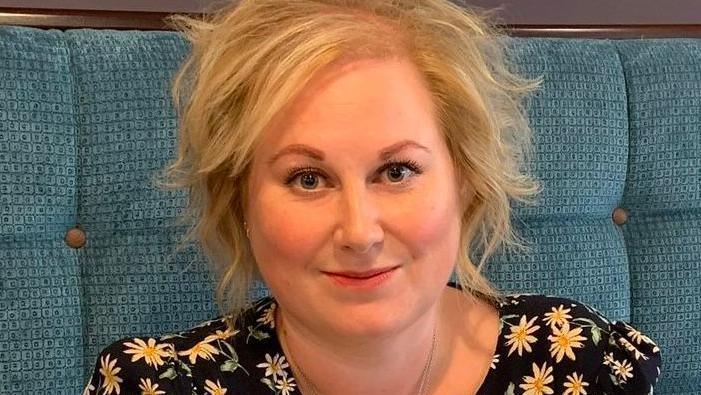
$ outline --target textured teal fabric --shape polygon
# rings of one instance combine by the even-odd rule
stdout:
[[[617,43],[626,78],[630,119],[630,154],[626,187],[622,205],[630,211],[630,220],[623,228],[630,262],[632,323],[656,339],[663,352],[663,377],[656,392],[674,394],[701,394],[701,39],[658,40],[631,40]]]
[[[211,298],[214,282],[201,258],[193,249],[176,252],[175,247],[185,230],[174,221],[186,203],[184,194],[159,190],[152,184],[153,175],[172,155],[175,142],[176,121],[169,95],[169,80],[189,48],[175,33],[151,32],[128,34],[95,30],[66,31],[72,57],[79,124],[78,139],[80,162],[78,173],[78,221],[86,232],[88,241],[86,247],[80,250],[83,301],[85,375],[94,364],[94,357],[103,346],[122,334],[161,333],[205,320],[217,313]]]
[[[217,314],[212,298],[213,281],[201,254],[195,249],[174,250],[184,231],[175,221],[187,202],[184,194],[158,190],[152,184],[152,175],[172,157],[177,125],[169,93],[170,79],[189,49],[184,39],[175,33],[84,29],[65,32],[0,26],[0,214],[0,394],[34,393],[79,394],[100,349],[119,338],[180,331]],[[701,391],[701,222],[699,206],[701,202],[701,40],[638,40],[622,41],[528,38],[512,40],[509,51],[523,74],[544,76],[544,86],[527,105],[537,147],[531,166],[545,187],[537,207],[515,206],[515,224],[532,249],[524,255],[501,251],[487,266],[487,274],[503,291],[544,293],[576,298],[597,308],[610,317],[627,320],[648,333],[662,348],[663,372],[655,392],[662,394],[692,394]],[[62,240],[66,230],[79,223],[87,235],[87,244],[80,250],[69,249]],[[612,223],[611,211],[620,205],[630,211],[630,221],[621,227]],[[266,290],[257,286],[251,292],[260,297]]]
[[[83,352],[78,259],[74,251],[66,247],[62,240],[65,231],[75,223],[76,203],[76,133],[69,52],[62,34],[57,31],[44,31],[22,28],[2,28],[0,35],[0,394],[57,393],[74,394],[83,380],[82,359]]]
[[[512,39],[510,54],[522,74],[532,77],[543,75],[543,86],[531,99],[527,108],[530,122],[534,130],[535,153],[529,166],[544,186],[539,203],[533,207],[516,206],[514,214],[516,227],[532,249],[527,254],[502,253],[493,258],[485,272],[502,290],[539,293],[561,296],[567,295],[593,305],[612,318],[629,319],[630,304],[628,263],[622,235],[611,219],[611,212],[617,206],[623,192],[628,155],[625,81],[615,48],[610,41],[549,39],[545,38]]]
[[[154,185],[154,176],[171,158],[175,149],[176,119],[170,96],[171,79],[190,48],[178,34],[170,32],[140,32],[128,33],[85,29],[65,32],[71,51],[79,122],[77,143],[80,157],[78,176],[78,220],[88,236],[88,243],[80,252],[83,287],[84,353],[84,374],[88,374],[100,349],[114,340],[115,336],[172,332],[205,320],[218,313],[213,302],[214,280],[200,252],[192,248],[175,250],[186,229],[175,221],[187,203],[185,193],[161,190]],[[252,290],[254,298],[266,292],[258,287]]]

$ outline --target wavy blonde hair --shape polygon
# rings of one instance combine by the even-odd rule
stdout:
[[[201,18],[178,15],[169,16],[169,24],[189,40],[191,51],[175,77],[172,94],[180,125],[177,158],[164,170],[161,185],[189,190],[189,202],[184,218],[190,226],[186,241],[198,241],[218,273],[217,300],[220,310],[228,316],[230,324],[249,303],[249,287],[258,274],[244,227],[249,167],[258,138],[271,119],[300,92],[314,74],[332,63],[357,59],[402,57],[411,61],[425,78],[436,107],[438,119],[454,165],[463,204],[460,241],[463,247],[454,271],[463,291],[498,301],[504,297],[481,273],[486,260],[500,247],[525,247],[511,225],[511,201],[532,202],[540,186],[525,170],[526,158],[532,147],[531,132],[522,106],[527,94],[536,89],[541,80],[528,80],[512,72],[505,51],[508,36],[488,22],[492,12],[464,8],[443,0],[245,0],[229,4]],[[478,261],[473,256],[476,251],[482,254]]]

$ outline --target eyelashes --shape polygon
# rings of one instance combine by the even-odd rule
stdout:
[[[380,175],[389,169],[403,168],[408,169],[411,174],[405,176],[402,180],[395,182],[390,181],[390,184],[397,185],[404,184],[410,178],[423,173],[424,170],[422,166],[413,160],[408,159],[406,160],[398,160],[386,162],[377,171],[378,175]],[[300,176],[313,175],[327,180],[327,178],[323,171],[317,168],[309,166],[298,166],[289,169],[285,178],[284,185],[291,186]],[[300,189],[310,191],[314,189],[298,188]]]

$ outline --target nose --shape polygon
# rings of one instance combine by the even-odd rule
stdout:
[[[384,232],[379,223],[379,212],[374,201],[365,188],[357,186],[349,186],[344,188],[339,206],[339,225],[336,230],[335,238],[338,245],[342,251],[351,252],[358,254],[365,254],[372,253],[374,248],[378,246],[382,243],[384,236]]]

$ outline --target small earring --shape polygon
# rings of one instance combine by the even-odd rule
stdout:
[[[250,232],[246,221],[244,221],[244,226],[247,239],[248,237],[249,239],[250,233]]]

